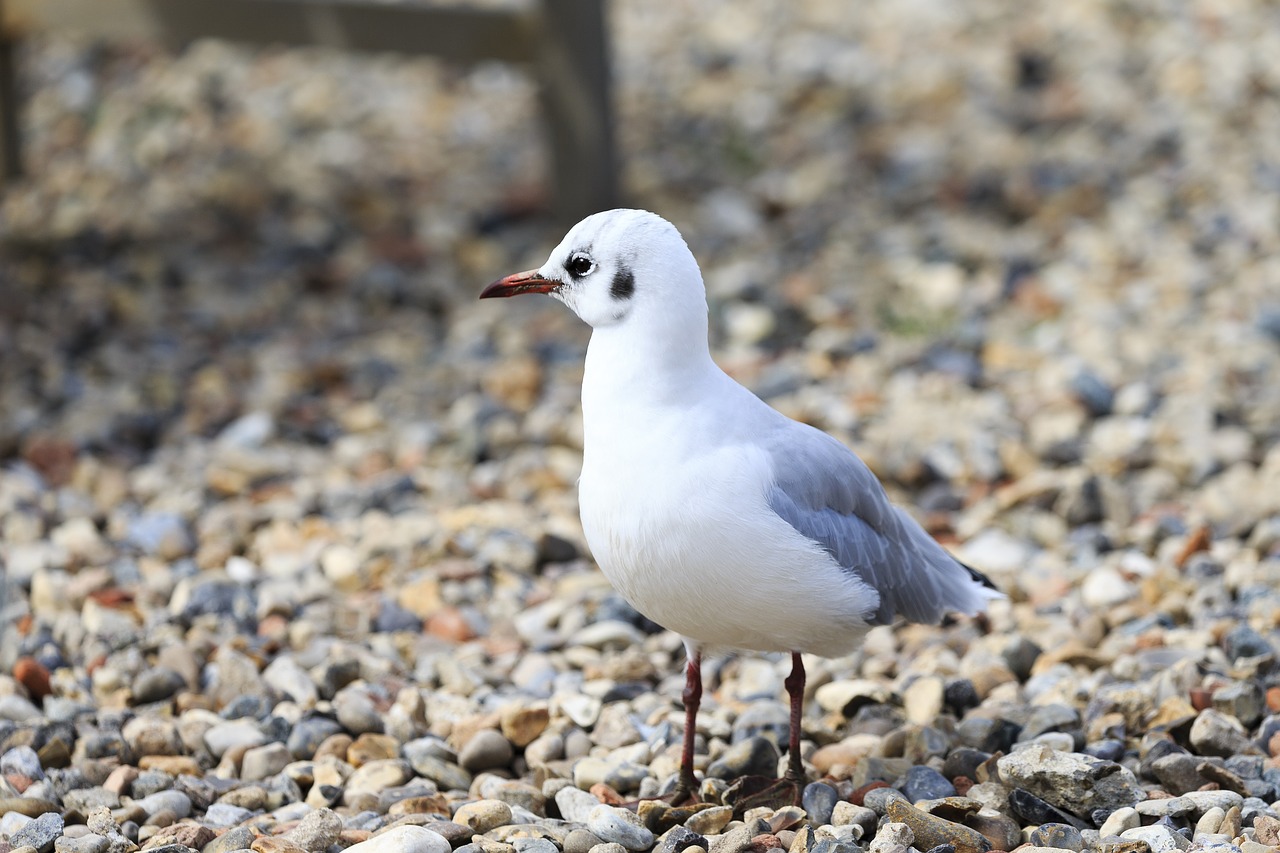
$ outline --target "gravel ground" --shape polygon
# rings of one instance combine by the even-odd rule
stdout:
[[[704,263],[721,363],[778,407],[849,442],[940,538],[1009,593],[985,620],[877,629],[851,658],[811,661],[804,753],[814,781],[799,808],[740,810],[736,779],[776,771],[786,736],[785,661],[744,656],[711,664],[699,736],[704,806],[617,808],[670,785],[679,758],[682,646],[624,605],[592,567],[575,516],[581,445],[577,395],[587,330],[548,299],[476,304],[477,290],[498,275],[540,263],[561,232],[540,217],[542,159],[532,85],[515,70],[198,44],[182,55],[46,40],[23,51],[32,177],[0,197],[0,548],[7,584],[0,670],[0,853],[322,851],[462,853],[894,853],[1036,847],[1128,853],[1209,850],[1261,853],[1280,844],[1280,57],[1280,9],[1270,3],[952,2],[766,2],[613,3],[620,136],[632,202],[673,219]]]

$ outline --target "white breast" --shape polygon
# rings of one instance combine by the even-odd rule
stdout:
[[[845,654],[858,644],[867,627],[859,615],[874,607],[877,595],[769,509],[763,496],[772,476],[763,453],[743,443],[708,446],[705,436],[695,448],[660,421],[643,430],[629,430],[593,445],[590,441],[580,484],[581,517],[587,540],[602,571],[633,607],[654,621],[710,648],[813,652],[830,656]]]

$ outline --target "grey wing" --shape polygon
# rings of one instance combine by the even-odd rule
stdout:
[[[770,436],[766,444],[774,465],[775,480],[766,497],[770,507],[799,532],[821,544],[843,568],[854,573],[880,595],[878,609],[864,616],[873,624],[889,624],[898,614],[913,622],[935,623],[950,611],[974,613],[984,609],[986,600],[998,596],[987,579],[955,559],[924,531],[916,521],[889,501],[880,482],[859,458],[836,439],[811,427],[793,422]]]

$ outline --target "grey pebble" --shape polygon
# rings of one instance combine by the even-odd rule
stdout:
[[[202,849],[202,853],[228,853],[232,851],[250,847],[255,837],[253,831],[247,827],[236,826],[228,830],[207,844]]]
[[[192,811],[192,800],[186,793],[176,790],[162,790],[139,799],[135,800],[135,804],[139,807],[149,816],[153,816],[162,811],[167,811],[173,813],[179,818],[184,818],[190,815]]]
[[[54,842],[54,853],[104,853],[111,846],[108,838],[97,834],[89,833],[76,837],[71,837],[65,834]]]
[[[52,848],[55,840],[62,834],[64,827],[64,821],[61,815],[51,812],[39,816],[19,829],[10,836],[10,844],[14,847],[29,845],[44,853]]]
[[[506,767],[510,762],[514,754],[514,750],[509,740],[498,731],[490,729],[482,729],[473,735],[458,754],[458,763],[463,769],[473,773],[493,769]]]
[[[654,834],[641,823],[640,819],[633,812],[599,803],[587,816],[586,824],[588,829],[604,841],[620,844],[628,850],[633,851],[649,850],[654,844]]]
[[[215,803],[209,806],[203,819],[203,823],[214,828],[220,828],[236,826],[253,815],[255,810],[225,803]]]
[[[601,839],[589,830],[581,828],[575,828],[570,831],[563,842],[563,853],[588,853],[595,846],[603,843]]]

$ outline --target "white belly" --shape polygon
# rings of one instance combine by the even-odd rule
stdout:
[[[690,458],[642,447],[587,460],[580,483],[581,518],[588,543],[603,572],[629,603],[645,616],[707,648],[810,652],[830,656],[844,655],[856,647],[868,627],[859,615],[875,608],[877,595],[766,506],[763,492],[770,475],[763,457],[742,446],[728,446]]]

